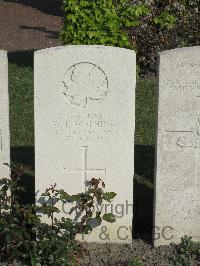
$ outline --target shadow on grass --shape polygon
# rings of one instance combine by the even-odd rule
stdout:
[[[8,53],[8,59],[9,63],[14,64],[20,67],[31,67],[29,68],[33,69],[33,60],[34,50],[30,50],[32,51],[22,51],[12,52]]]
[[[147,182],[150,182],[153,186],[154,178],[154,172],[155,154],[155,148],[154,146],[144,145],[135,145],[135,174],[136,174],[145,178]]]
[[[135,168],[134,189],[134,193],[133,195],[134,199],[133,222],[133,229],[134,227],[133,237],[137,239],[138,238],[142,239],[147,242],[152,242],[153,217],[153,201],[154,195],[153,184],[154,172],[155,152],[155,148],[151,146],[143,145],[135,145]]]
[[[21,176],[18,184],[24,187],[25,191],[24,192],[20,192],[18,195],[20,199],[20,203],[25,204],[30,204],[35,202],[35,187],[34,168],[35,170],[34,161],[35,163],[34,156],[34,147],[12,147],[11,150],[11,160],[14,165],[15,165],[19,164],[23,166],[24,170],[24,174]]]

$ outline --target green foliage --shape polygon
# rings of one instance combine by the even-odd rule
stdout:
[[[143,266],[145,265],[138,260],[134,259],[130,261],[128,265],[129,266]]]
[[[65,14],[64,27],[59,36],[64,44],[96,44],[116,46],[128,48],[135,48],[135,43],[130,40],[127,29],[141,26],[141,18],[150,16],[153,22],[160,27],[172,28],[176,22],[176,18],[170,13],[165,11],[158,13],[155,17],[150,8],[143,4],[131,4],[129,0],[122,0],[118,1],[108,0],[93,0],[95,1],[87,0],[64,0],[63,5],[63,9]]]
[[[156,25],[158,25],[163,28],[165,27],[169,29],[173,27],[176,22],[176,17],[172,15],[167,11],[162,12],[159,16],[158,16],[154,18],[154,21]]]
[[[142,27],[135,28],[132,32],[136,41],[137,51],[137,62],[140,68],[142,74],[156,73],[157,55],[159,51],[167,50],[179,47],[188,46],[194,46],[199,45],[200,35],[200,20],[199,11],[197,7],[199,6],[199,0],[154,0],[150,1],[146,0],[149,4],[150,14],[142,20]]]
[[[190,266],[194,265],[194,261],[200,261],[200,243],[195,243],[192,241],[192,237],[186,236],[184,236],[181,240],[181,242],[177,249],[178,254],[172,260],[174,263],[174,265],[181,266]]]
[[[17,198],[17,193],[25,190],[17,184],[19,177],[22,173],[22,167],[12,168],[12,178],[8,179],[4,178],[0,180],[0,253],[3,260],[11,263],[16,260],[31,265],[71,265],[76,262],[76,257],[77,245],[75,241],[75,236],[82,233],[86,234],[92,231],[91,222],[95,220],[99,226],[103,220],[110,222],[115,222],[115,216],[111,213],[104,215],[99,212],[94,212],[94,208],[96,204],[100,206],[105,201],[109,202],[117,195],[113,192],[104,192],[105,184],[99,179],[92,178],[88,183],[88,190],[84,193],[79,193],[75,195],[69,195],[63,189],[59,190],[56,188],[56,184],[47,189],[41,196],[42,204],[39,206],[34,204],[22,205]],[[75,212],[81,220],[75,221],[67,217],[61,217],[59,220],[56,216],[61,210],[56,206],[65,205],[73,202],[74,204],[69,213]],[[43,223],[39,216],[47,216],[48,223]]]
[[[64,44],[95,44],[108,45],[131,48],[131,43],[127,33],[125,29],[130,27],[134,27],[139,25],[140,18],[148,13],[150,11],[143,4],[132,6],[128,0],[122,0],[113,2],[112,0],[96,0],[92,1],[88,0],[64,0],[63,4],[63,8],[65,15],[64,27],[60,35],[61,39]]]

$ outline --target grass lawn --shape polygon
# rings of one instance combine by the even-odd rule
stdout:
[[[11,147],[34,146],[34,125],[33,120],[34,116],[33,103],[33,60],[32,53],[18,53],[14,54],[9,54],[9,84],[10,106],[10,113]]]
[[[137,83],[136,96],[136,121],[135,144],[135,167],[134,200],[135,204],[134,215],[134,226],[136,234],[140,235],[144,233],[150,233],[152,225],[153,205],[153,184],[154,162],[155,125],[156,123],[156,80],[152,78],[153,79],[139,79]],[[29,174],[29,180],[34,180],[34,125],[33,92],[33,52],[18,52],[9,54],[9,83],[10,105],[10,118],[11,140],[11,158],[13,162],[23,164]],[[35,192],[33,188],[31,192]]]

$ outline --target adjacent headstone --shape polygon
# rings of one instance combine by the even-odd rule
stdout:
[[[10,164],[10,143],[9,122],[9,110],[8,89],[8,67],[7,52],[3,51],[0,51],[0,108],[1,106],[0,115],[0,178],[9,178],[10,176],[10,171],[9,167],[4,164]]]
[[[132,224],[134,160],[135,95],[136,67],[135,52],[127,49],[101,46],[68,46],[41,50],[35,53],[35,145],[36,179],[36,191],[42,192],[51,184],[57,183],[58,187],[63,189],[71,195],[85,190],[85,182],[93,177],[100,178],[105,182],[107,191],[117,192],[117,196],[111,205],[103,205],[102,213],[111,212],[118,217],[114,224],[105,223],[83,239],[87,241],[108,242],[129,242],[132,238],[131,228]],[[66,215],[65,210],[61,215]]]
[[[194,241],[200,241],[200,47],[191,47],[171,50],[160,53],[159,64],[159,89],[158,112],[157,152],[155,187],[155,230],[154,234],[155,240],[154,242],[156,246],[161,245],[168,244],[172,242],[179,243],[181,239],[184,235],[192,236]]]

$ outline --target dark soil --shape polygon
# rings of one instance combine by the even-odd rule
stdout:
[[[124,244],[125,245],[115,244],[99,244],[95,243],[85,244],[85,254],[84,258],[80,263],[81,266],[87,266],[85,265],[92,266],[122,266],[137,265],[135,264],[131,264],[131,262],[136,261],[143,263],[143,265],[147,266],[151,265],[160,266],[169,266],[176,265],[172,261],[172,257],[176,255],[177,251],[176,250],[176,245],[164,246],[158,248],[154,248],[150,245],[141,240],[134,240],[132,245]]]
[[[81,252],[77,254],[76,258],[77,262],[76,264],[73,263],[69,265],[86,266],[200,266],[200,261],[196,258],[197,259],[190,257],[189,261],[185,256],[185,262],[180,261],[180,256],[178,246],[173,244],[169,246],[162,246],[155,248],[141,240],[133,240],[132,245],[126,244],[106,244],[88,243],[84,243],[83,246],[81,244]],[[11,263],[13,264],[0,263],[0,265],[5,266],[22,266],[22,263]],[[183,253],[181,256],[183,257]]]

